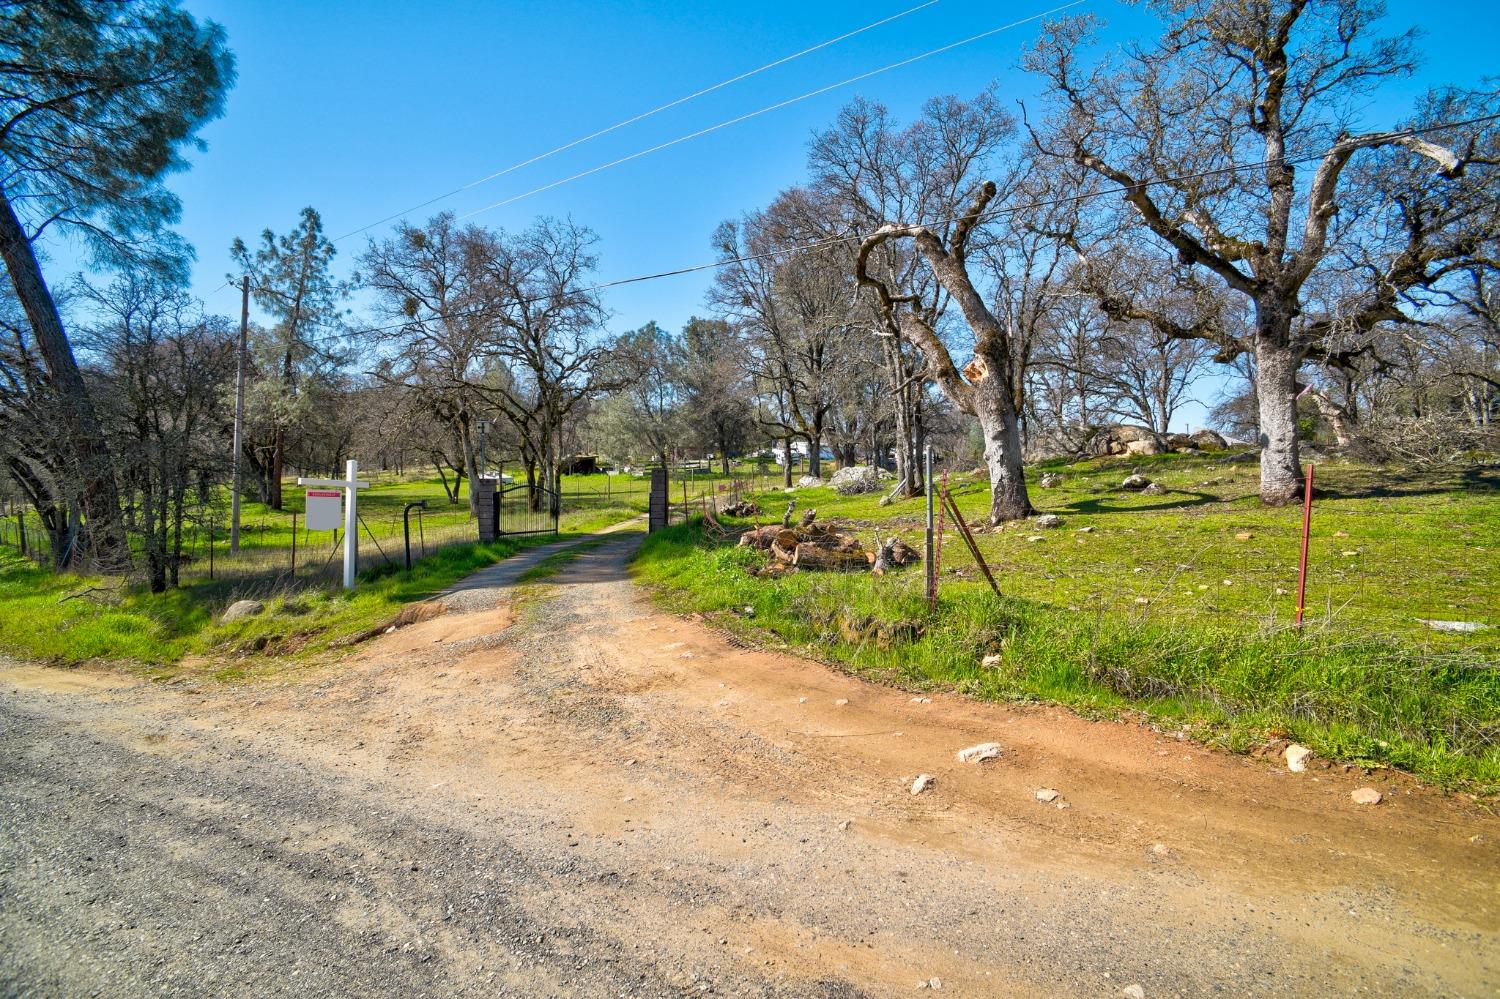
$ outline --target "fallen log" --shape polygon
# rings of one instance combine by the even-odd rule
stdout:
[[[805,542],[797,545],[792,554],[791,564],[799,568],[814,568],[847,571],[865,568],[868,564],[865,554],[861,549],[829,548],[810,542]]]

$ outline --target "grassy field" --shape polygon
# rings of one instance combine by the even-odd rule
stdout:
[[[298,532],[298,575],[294,582],[286,576],[294,523],[302,523],[304,491],[288,482],[281,512],[253,502],[242,504],[242,554],[230,561],[222,526],[215,533],[216,578],[208,579],[209,541],[206,522],[188,535],[187,553],[192,560],[180,588],[156,596],[127,582],[51,573],[18,556],[16,548],[0,545],[0,654],[66,665],[105,658],[161,673],[192,657],[232,660],[230,676],[251,658],[310,657],[393,616],[404,603],[425,598],[469,573],[524,548],[554,540],[551,533],[514,537],[484,546],[471,541],[478,529],[468,515],[466,494],[450,504],[438,479],[410,478],[363,472],[373,485],[359,497],[365,527],[360,536],[361,586],[351,598],[332,586],[340,560],[331,534]],[[564,476],[560,536],[579,536],[644,513],[648,505],[649,475]],[[401,509],[423,499],[429,506],[412,524],[413,556],[425,554],[409,573],[402,570]],[[222,609],[244,596],[267,601],[269,613],[234,626],[216,623]],[[724,476],[701,473],[673,481],[674,500],[711,493],[725,482]],[[216,496],[207,521],[227,523],[227,496]],[[307,574],[321,566],[332,571]]]
[[[1259,506],[1254,462],[1176,455],[1153,458],[1109,459],[1033,470],[1033,503],[1064,518],[1061,528],[1041,529],[1030,521],[978,537],[1005,596],[994,598],[955,533],[945,535],[939,605],[928,610],[919,565],[878,580],[867,574],[799,573],[775,579],[754,578],[745,570],[766,557],[725,543],[710,544],[692,525],[652,536],[635,564],[638,577],[671,594],[672,606],[710,613],[735,630],[910,688],[951,688],[986,699],[1055,701],[1087,713],[1143,712],[1165,725],[1238,750],[1293,737],[1329,758],[1411,770],[1439,784],[1500,789],[1500,479],[1497,469],[1417,476],[1336,463],[1319,467],[1310,559],[1308,620],[1301,633],[1292,628],[1302,510]],[[920,550],[923,512],[921,499],[879,507],[878,496],[842,497],[828,489],[797,490],[797,501],[872,545],[875,531],[899,533]],[[982,524],[989,497],[983,480],[964,473],[949,479],[970,524]],[[1153,497],[1117,488],[1135,469],[1169,490]],[[1472,635],[1436,632],[1421,619],[1460,620],[1488,625]],[[1061,487],[1041,490],[1035,480],[1045,470],[1063,475]],[[785,508],[778,491],[761,499],[769,517]]]
[[[273,659],[307,660],[395,616],[405,603],[425,599],[472,572],[536,545],[586,534],[632,516],[633,509],[606,506],[564,513],[560,535],[545,534],[453,545],[418,561],[410,571],[381,565],[361,572],[359,586],[352,594],[324,586],[246,587],[243,583],[199,581],[158,595],[122,582],[48,572],[5,549],[0,549],[0,653],[67,666],[97,659],[160,676],[169,675],[187,659],[207,658],[218,675],[232,679],[250,665]],[[256,617],[229,624],[218,623],[219,613],[231,602],[248,594],[266,602],[267,610]]]

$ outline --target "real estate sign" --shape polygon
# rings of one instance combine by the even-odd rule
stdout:
[[[343,490],[310,489],[306,491],[305,499],[306,529],[319,531],[340,529],[343,525]]]

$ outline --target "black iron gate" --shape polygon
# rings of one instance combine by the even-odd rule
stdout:
[[[538,485],[534,497],[529,486],[525,482],[508,485],[501,484],[496,491],[496,499],[493,505],[494,529],[495,536],[553,533],[558,533],[560,514],[560,491],[554,486]]]

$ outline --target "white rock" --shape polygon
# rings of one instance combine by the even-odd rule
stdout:
[[[911,786],[910,793],[915,796],[924,792],[936,783],[936,779],[932,775],[926,774],[921,774],[916,777]]]
[[[1121,488],[1132,490],[1143,490],[1152,484],[1151,480],[1140,474],[1132,474],[1122,481]]]
[[[976,763],[999,758],[1001,751],[999,745],[995,743],[983,743],[969,747],[958,752],[957,757],[958,761],[966,763],[972,762]]]
[[[1096,529],[1092,526],[1086,526],[1078,529],[1078,533],[1091,533]]]
[[[938,976],[934,976],[928,980],[928,987],[933,990],[940,990],[942,987],[942,981]]]
[[[1059,792],[1054,789],[1048,788],[1042,788],[1035,792],[1036,799],[1041,802],[1050,803],[1056,800],[1059,796]]]
[[[1452,633],[1474,633],[1485,629],[1487,625],[1477,622],[1441,620],[1416,619],[1433,630]]]
[[[237,601],[229,606],[221,617],[221,623],[229,623],[260,614],[264,609],[264,604],[259,601],[246,599]]]
[[[1365,805],[1373,805],[1378,804],[1383,800],[1383,796],[1378,790],[1368,787],[1362,787],[1351,792],[1351,798],[1356,804]]]
[[[1145,993],[1143,987],[1138,984],[1132,984],[1122,989],[1122,995],[1128,999],[1145,999]]]
[[[1040,478],[1040,486],[1043,488],[1056,488],[1062,485],[1062,479],[1061,475],[1054,473],[1045,473]]]
[[[838,699],[834,702],[836,706],[846,706],[849,704],[849,700],[845,698],[840,698],[842,699]]]
[[[1043,537],[1038,535],[1028,536],[1026,540],[1033,543],[1045,541]]]
[[[982,668],[989,669],[994,669],[999,667],[1002,662],[1002,657],[997,654],[985,655],[981,661]]]
[[[931,703],[931,699],[929,698],[919,696],[911,698],[910,703],[919,704],[926,704]]]
[[[804,475],[797,480],[797,487],[802,488],[809,488],[820,487],[824,485],[824,480],[818,477],[809,475]]]
[[[1291,772],[1302,772],[1306,770],[1306,761],[1312,754],[1310,750],[1300,745],[1294,744],[1285,749],[1283,755],[1288,768]]]
[[[1060,527],[1063,521],[1059,515],[1053,514],[1044,514],[1035,518],[1034,522],[1037,527],[1047,529]]]

